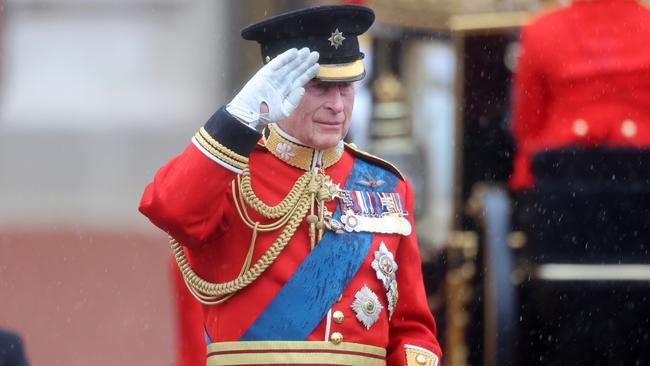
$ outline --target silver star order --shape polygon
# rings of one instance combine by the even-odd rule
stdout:
[[[355,312],[357,318],[368,330],[379,318],[380,313],[383,308],[376,294],[365,285],[355,294],[355,299],[351,306]]]
[[[343,41],[346,39],[343,35],[343,33],[338,30],[338,27],[331,35],[331,37],[327,39],[331,42],[331,46],[334,46],[336,50],[338,47],[342,45]]]
[[[398,267],[393,255],[387,248],[383,240],[380,244],[379,250],[375,252],[375,258],[371,264],[371,267],[376,271],[376,275],[379,280],[381,280],[385,288],[389,290],[391,282],[395,279],[395,272],[397,271]]]

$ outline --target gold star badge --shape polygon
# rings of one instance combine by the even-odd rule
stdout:
[[[331,35],[331,37],[327,40],[331,42],[331,46],[334,46],[336,50],[338,47],[342,45],[343,41],[347,38],[343,37],[343,33],[338,30],[338,27]]]
[[[335,184],[332,182],[330,177],[325,177],[324,181],[323,182],[323,188],[325,192],[327,197],[324,200],[328,202],[335,198],[340,198],[341,196],[341,191],[340,184]]]

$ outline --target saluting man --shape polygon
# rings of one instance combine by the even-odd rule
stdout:
[[[412,214],[414,196],[410,185],[394,166],[342,142],[349,128],[355,92],[353,82],[364,78],[365,70],[357,39],[374,22],[374,13],[364,6],[338,5],[303,9],[264,20],[242,30],[243,38],[259,42],[264,65],[226,106],[219,109],[196,134],[184,152],[165,165],[146,188],[139,210],[170,235],[170,242],[189,290],[203,305],[208,365],[274,364],[383,365],[438,365],[441,354],[435,323],[427,304]]]

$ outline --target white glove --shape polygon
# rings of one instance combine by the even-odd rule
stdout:
[[[317,62],[319,56],[319,52],[310,52],[308,48],[303,48],[299,51],[294,48],[284,52],[262,67],[248,82],[225,108],[229,113],[255,129],[259,123],[265,124],[276,122],[289,116],[298,105],[305,92],[303,86],[318,74],[319,66]],[[262,102],[268,106],[268,113],[259,113]]]

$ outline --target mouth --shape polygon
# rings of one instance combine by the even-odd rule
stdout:
[[[344,122],[330,121],[313,121],[316,123],[320,125],[322,125],[330,127],[337,127],[342,125],[343,123]]]

